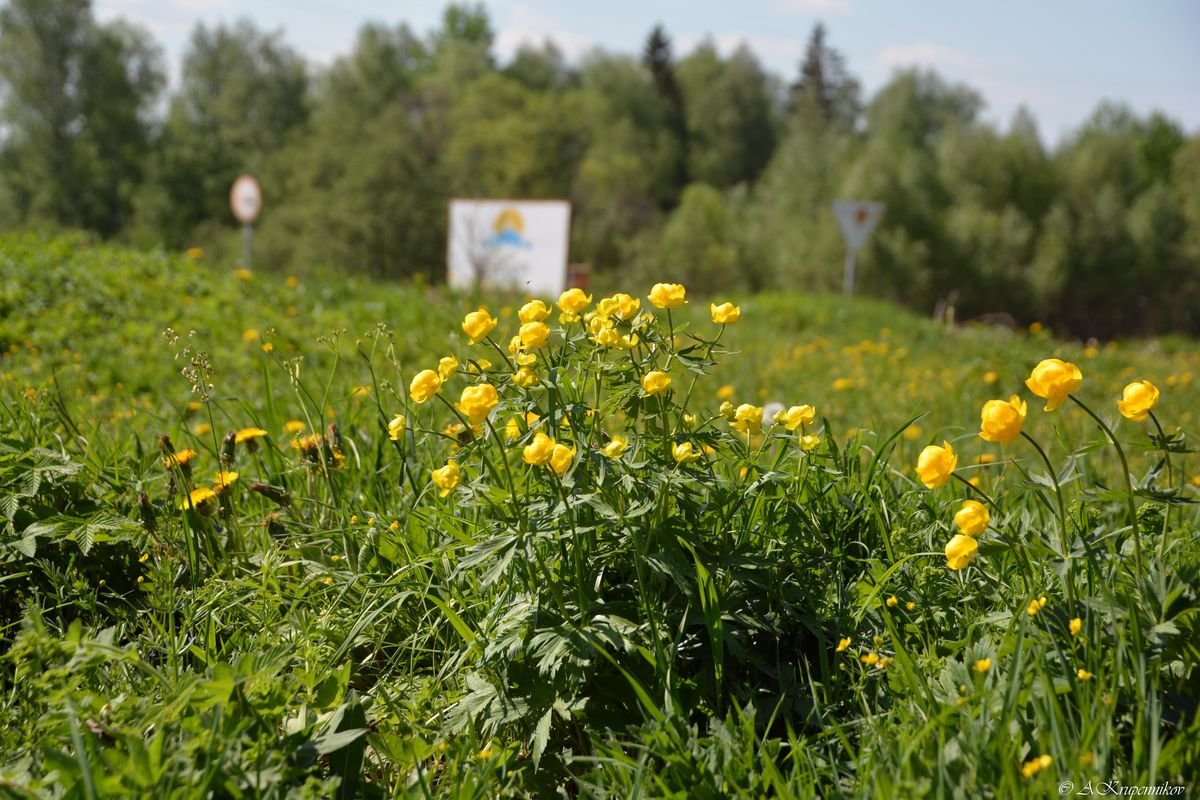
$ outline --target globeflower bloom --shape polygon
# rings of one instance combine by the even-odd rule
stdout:
[[[484,339],[496,327],[498,320],[490,315],[486,309],[481,307],[477,310],[466,315],[462,324],[462,329],[467,335],[471,345],[476,344]]]
[[[652,396],[660,394],[666,391],[669,387],[671,383],[671,377],[664,372],[655,370],[648,373],[643,377],[641,383],[643,390],[647,396]]]
[[[409,390],[410,395],[414,402],[422,404],[437,394],[442,384],[442,380],[437,373],[432,370],[426,369],[418,373],[412,380]]]
[[[1069,625],[1069,630],[1072,636],[1077,636],[1082,629],[1082,618],[1077,617],[1070,620]]]
[[[659,283],[654,285],[649,295],[649,299],[653,305],[661,309],[680,307],[686,303],[686,288],[680,284]]]
[[[674,445],[672,449],[672,455],[675,461],[680,464],[686,464],[694,462],[701,457],[701,453],[695,450],[693,445],[689,440],[681,443]]]
[[[545,323],[538,321],[533,321],[522,325],[519,332],[520,341],[523,346],[530,349],[539,349],[545,346],[548,342],[550,334],[550,329]]]
[[[957,464],[957,457],[952,447],[948,442],[944,441],[941,447],[932,445],[925,447],[919,456],[917,467],[917,474],[926,487],[932,490],[939,488],[948,482]]]
[[[591,303],[592,297],[579,288],[573,288],[565,291],[561,294],[557,302],[557,305],[563,313],[579,314]]]
[[[983,532],[989,523],[990,517],[988,509],[981,502],[974,500],[965,500],[953,519],[961,534],[974,537]]]
[[[600,315],[616,317],[624,321],[629,321],[640,311],[640,300],[625,293],[617,293],[610,297],[602,299],[597,305],[597,309]]]
[[[461,475],[460,467],[453,461],[448,461],[445,466],[438,469],[433,469],[431,475],[432,481],[439,489],[439,497],[443,498],[447,496],[456,488],[460,481]]]
[[[792,406],[784,411],[779,412],[775,417],[775,423],[783,425],[788,431],[794,431],[803,426],[811,425],[815,418],[815,409],[810,405]]]
[[[955,571],[963,569],[973,561],[977,553],[978,545],[974,537],[958,534],[951,538],[945,548],[945,554],[947,561],[947,567],[951,570]]]
[[[1082,373],[1076,365],[1053,358],[1041,361],[1033,370],[1026,382],[1027,387],[1036,395],[1047,400],[1046,411],[1054,411],[1075,391],[1082,385]]]
[[[459,403],[456,406],[458,410],[468,417],[472,426],[477,426],[485,420],[489,413],[499,402],[498,393],[492,385],[484,383],[466,387],[462,391]]]
[[[1036,616],[1047,604],[1047,599],[1044,595],[1031,601],[1027,609],[1027,614],[1031,617]]]
[[[540,431],[535,434],[533,441],[523,448],[523,459],[525,463],[536,466],[542,466],[548,464],[553,456],[556,443],[553,438]]]
[[[397,414],[388,424],[388,430],[389,438],[394,441],[399,441],[404,435],[406,428],[406,417],[402,414]]]
[[[1024,764],[1021,769],[1023,776],[1027,778],[1031,778],[1041,771],[1047,768],[1052,764],[1053,760],[1050,755],[1042,755],[1033,759]]]
[[[848,649],[851,643],[851,637],[845,637],[840,639],[835,651],[839,653],[844,651]]]
[[[733,421],[729,424],[732,429],[741,433],[751,434],[760,432],[763,413],[763,408],[749,404],[741,404],[735,411]]]
[[[575,454],[575,449],[559,443],[555,443],[550,459],[549,464],[556,474],[561,477],[567,471],[571,464]]]
[[[450,380],[456,372],[459,366],[459,362],[453,355],[440,358],[437,371],[440,378],[443,382]]]
[[[549,316],[551,309],[542,301],[540,299],[530,301],[520,308],[518,314],[521,323],[538,322],[542,321]]]
[[[981,422],[980,437],[985,441],[1003,444],[1009,444],[1021,434],[1027,411],[1027,404],[1016,395],[1012,395],[1009,401],[991,400],[985,403],[981,411]]]
[[[628,448],[628,441],[626,437],[620,434],[614,434],[609,443],[599,450],[603,455],[611,459],[618,459]]]
[[[1122,399],[1117,402],[1118,408],[1121,414],[1128,419],[1139,422],[1145,421],[1151,411],[1159,401],[1159,391],[1155,385],[1146,379],[1128,384],[1124,389]]]
[[[739,321],[741,312],[740,307],[736,306],[730,302],[725,302],[719,305],[715,304],[710,304],[710,313],[712,321],[717,324],[733,324]]]

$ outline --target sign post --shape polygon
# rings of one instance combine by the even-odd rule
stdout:
[[[251,268],[252,246],[252,224],[256,219],[261,209],[262,203],[262,197],[260,188],[256,180],[248,175],[241,175],[234,183],[230,192],[230,204],[233,214],[243,225],[243,266],[246,270]]]
[[[853,296],[857,253],[882,217],[886,209],[884,203],[849,201],[834,201],[833,209],[840,225],[847,248],[844,277],[844,295]]]

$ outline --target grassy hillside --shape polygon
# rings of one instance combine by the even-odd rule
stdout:
[[[1183,432],[1194,426],[1200,346],[1185,340],[1068,344],[1041,332],[939,325],[870,301],[790,295],[731,298],[742,310],[737,324],[715,325],[705,301],[660,311],[641,287],[620,287],[641,301],[638,313],[608,318],[630,347],[597,345],[598,329],[550,315],[548,344],[510,351],[524,297],[483,297],[497,326],[472,346],[462,324],[482,301],[431,287],[386,285],[335,275],[295,278],[246,272],[175,255],[134,253],[70,238],[0,238],[0,517],[0,664],[0,785],[18,796],[632,796],[1010,796],[1053,793],[1060,782],[1180,783],[1200,767],[1197,677],[1200,467]],[[1084,381],[1056,411],[1024,386],[1033,366],[1051,356],[1079,365]],[[979,438],[981,405],[1016,394],[1029,402],[1022,435],[1003,445]],[[1123,387],[1145,378],[1162,390],[1152,415],[1137,423],[1117,413]],[[956,468],[934,481],[914,470],[921,449],[946,440],[958,455]],[[439,392],[417,403],[412,378],[450,355]],[[814,406],[773,424],[756,406]]]

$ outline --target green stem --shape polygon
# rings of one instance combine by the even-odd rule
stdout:
[[[1158,432],[1167,471],[1167,479],[1168,487],[1174,487],[1174,476],[1170,453],[1165,433],[1155,414],[1151,411],[1149,415]],[[1169,525],[1169,519],[1172,507],[1168,502],[1165,509],[1163,526],[1159,549],[1160,558],[1165,546]]]
[[[1123,450],[1110,427],[1092,410],[1072,395],[1070,399],[1094,420],[1108,437],[1116,450],[1122,466],[1122,475],[1127,489],[1126,496],[1127,505],[1130,516],[1130,523],[1135,546],[1135,558],[1139,582],[1144,577],[1144,566],[1137,513],[1127,459]]]
[[[1038,442],[1026,432],[1022,431],[1020,435],[1029,442],[1040,455],[1047,469],[1054,486],[1059,512],[1062,555],[1067,564],[1068,569],[1066,579],[1064,583],[1069,604],[1073,612],[1075,607],[1074,578],[1074,565],[1071,554],[1070,545],[1070,533],[1063,494],[1055,469],[1048,455]]]

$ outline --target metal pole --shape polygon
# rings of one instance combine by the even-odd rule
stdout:
[[[844,294],[848,297],[853,296],[856,262],[856,251],[848,247],[846,256],[844,278]]]
[[[246,270],[251,268],[252,243],[252,228],[251,224],[247,223],[243,227],[243,266]]]

